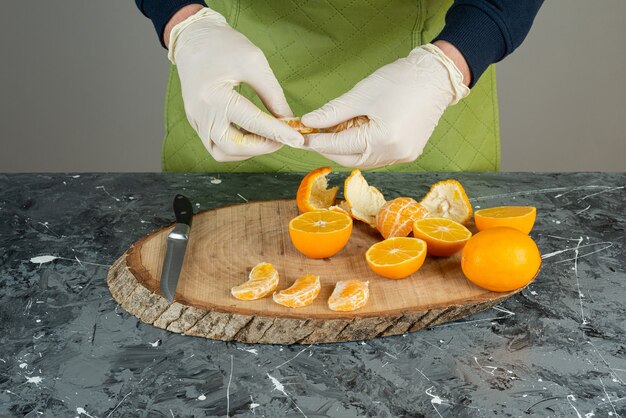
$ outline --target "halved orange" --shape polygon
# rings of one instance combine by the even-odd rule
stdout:
[[[321,286],[319,276],[308,274],[298,279],[288,288],[273,294],[273,300],[277,303],[285,306],[294,308],[306,306],[312,303],[319,293],[321,289]]]
[[[351,235],[353,222],[349,215],[339,211],[323,210],[304,213],[292,219],[289,224],[289,231],[292,243],[304,255],[311,258],[327,258],[339,252],[347,243]]]
[[[301,182],[297,192],[296,199],[298,207],[301,212],[305,212],[317,210],[326,209],[334,205],[336,196],[338,192],[339,186],[328,188],[328,182],[327,175],[332,171],[332,167],[321,167],[313,170],[305,176]]]
[[[236,298],[242,300],[254,300],[262,298],[273,292],[276,288],[279,282],[279,275],[275,268],[269,263],[262,262],[253,267],[253,268],[249,274],[249,280],[242,284],[231,288],[231,294]]]
[[[528,206],[503,206],[499,207],[487,208],[476,211],[474,218],[476,226],[479,231],[496,227],[505,226],[511,227],[520,231],[526,234],[530,233],[534,225],[536,218],[536,207]]]
[[[362,307],[367,303],[369,296],[369,282],[355,279],[350,280],[336,282],[335,288],[328,300],[328,305],[331,310],[336,311],[353,311]]]
[[[384,240],[373,245],[368,249],[365,255],[366,260],[371,269],[376,273],[384,277],[392,279],[402,279],[416,272],[424,263],[427,252],[427,243],[421,239],[406,237],[397,237]]]
[[[350,208],[350,213],[353,218],[367,223],[376,229],[376,216],[379,210],[385,203],[385,199],[382,193],[374,186],[370,186],[362,174],[359,169],[354,169],[344,182],[344,196]]]
[[[409,235],[412,229],[413,222],[428,216],[428,211],[421,205],[413,199],[408,197],[400,197],[387,202],[380,208],[376,216],[377,229],[384,238],[397,237],[405,237]]]
[[[443,180],[432,185],[429,191],[420,203],[429,211],[429,216],[447,218],[463,224],[470,220],[472,213],[472,207],[463,186],[457,180]]]
[[[452,220],[445,218],[426,218],[415,221],[413,225],[413,232],[415,237],[422,239],[427,242],[427,251],[429,255],[438,256],[449,256],[461,250],[472,235],[470,231],[461,224]]]

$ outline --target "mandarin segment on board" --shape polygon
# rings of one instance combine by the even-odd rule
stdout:
[[[376,216],[376,225],[378,230],[384,238],[397,237],[405,237],[409,235],[412,229],[413,222],[428,216],[428,211],[421,205],[413,199],[408,197],[401,197],[386,202],[379,210]]]
[[[313,170],[305,176],[301,182],[296,195],[296,201],[300,212],[305,212],[324,209],[327,209],[334,205],[336,196],[339,189],[338,185],[328,189],[328,174],[332,171],[332,167],[321,167]]]
[[[416,238],[423,239],[427,244],[427,251],[429,255],[438,256],[449,256],[461,250],[472,235],[466,227],[459,223],[446,218],[426,218],[415,221],[413,225],[413,233]]]
[[[497,292],[505,292],[515,290],[526,286],[537,274],[541,265],[541,254],[536,244],[530,236],[516,229],[508,227],[496,227],[476,233],[466,244],[462,253],[461,265],[464,275],[473,283],[483,288]]]
[[[294,308],[303,307],[311,304],[319,294],[321,287],[319,276],[311,274],[306,275],[297,279],[289,288],[282,290],[273,294],[273,301],[284,306]]]
[[[434,217],[441,217],[450,219],[462,224],[464,224],[470,220],[472,213],[472,207],[463,186],[457,180],[443,180],[432,185],[429,191],[425,196],[420,203],[429,211],[429,216]]]
[[[331,310],[344,312],[349,311],[353,311],[365,306],[369,298],[369,282],[356,279],[341,281],[337,282],[333,291],[328,300],[328,306]]]
[[[249,275],[249,279],[242,284],[231,288],[231,294],[236,298],[242,300],[254,300],[262,298],[270,294],[277,288],[279,281],[279,274],[271,263],[262,262],[253,267]]]
[[[382,193],[375,187],[369,185],[359,169],[354,169],[344,182],[344,195],[347,203],[350,208],[350,213],[353,218],[365,222],[376,229],[376,216],[381,207],[385,204],[386,201]]]
[[[291,240],[296,249],[306,256],[312,258],[327,258],[339,252],[347,243],[350,237],[352,230],[353,222],[350,216],[343,212],[331,210],[322,210],[318,211],[306,212],[296,217],[291,220],[288,227]]]
[[[402,279],[416,272],[424,263],[427,252],[427,247],[426,242],[418,238],[404,237],[395,237],[373,244],[367,251],[365,255],[366,260],[371,269],[376,273],[384,277],[391,279]]]
[[[475,212],[474,218],[477,229],[480,231],[500,226],[506,226],[514,228],[528,235],[533,228],[536,218],[536,207],[528,206],[501,206],[496,207],[481,209]]]

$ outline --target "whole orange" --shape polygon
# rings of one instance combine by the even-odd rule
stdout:
[[[503,292],[515,290],[524,287],[537,275],[541,265],[541,256],[537,245],[529,236],[518,230],[508,227],[495,227],[478,233],[468,240],[462,252],[462,269],[466,277],[475,284],[490,291]]]

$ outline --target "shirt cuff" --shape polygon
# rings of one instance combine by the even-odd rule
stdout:
[[[470,5],[460,5],[451,7],[446,16],[446,23],[441,33],[432,41],[443,40],[452,44],[461,52],[468,64],[471,74],[470,89],[475,84],[487,68],[491,64],[499,61],[506,56],[507,50],[511,49],[506,37],[497,21],[497,16],[491,16],[486,11]]]
[[[163,35],[165,27],[171,18],[177,11],[186,6],[192,4],[198,4],[204,6],[206,6],[205,2],[201,0],[143,0],[140,5],[140,9],[144,15],[151,19],[157,33],[162,46],[165,48],[165,45]]]

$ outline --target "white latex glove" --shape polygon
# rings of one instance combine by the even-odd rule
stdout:
[[[303,116],[302,121],[304,125],[315,128],[326,128],[358,116],[366,116],[371,120],[364,125],[337,133],[307,135],[304,148],[313,150],[346,167],[374,168],[397,163],[414,161],[421,153],[444,111],[450,104],[455,104],[469,93],[468,87],[463,84],[463,76],[450,59],[435,45],[429,44],[415,48],[408,56],[383,67],[358,83],[349,91],[318,109]]]
[[[302,135],[274,117],[286,117],[293,116],[283,92],[262,51],[250,42],[246,37],[229,26],[222,15],[208,8],[204,8],[177,25],[171,30],[168,57],[177,67],[181,83],[185,112],[190,123],[213,158],[219,162],[243,160],[258,155],[274,152],[284,144],[300,147],[304,141]],[[252,87],[273,116],[263,112],[248,100],[236,92],[235,87],[244,81]]]

